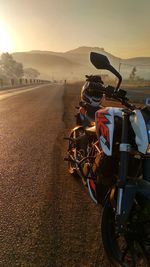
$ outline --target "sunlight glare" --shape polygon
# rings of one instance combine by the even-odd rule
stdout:
[[[5,26],[1,23],[0,24],[0,53],[5,52],[10,52],[12,49],[11,41],[10,38],[9,33]]]

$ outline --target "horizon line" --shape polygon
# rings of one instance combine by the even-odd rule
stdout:
[[[78,47],[63,51],[55,51],[51,50],[39,49],[23,50],[19,51],[14,50],[8,51],[0,51],[0,55],[4,53],[10,53],[8,54],[19,53],[23,53],[40,52],[45,52],[63,54],[67,53],[71,51],[76,50],[81,48],[94,49],[94,48],[98,50],[98,49],[104,51],[104,52],[109,54],[114,57],[118,58],[118,60],[120,59],[125,60],[135,58],[150,58],[150,55],[144,56],[139,55],[137,56],[133,56],[125,58],[121,57],[115,55],[110,52],[106,51],[103,47],[93,46],[94,47],[90,46],[78,46]]]

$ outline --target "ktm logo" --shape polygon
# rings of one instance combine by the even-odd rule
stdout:
[[[107,142],[107,144],[110,144],[110,142],[109,129],[107,125],[111,123],[110,122],[106,116],[110,116],[111,115],[105,112],[97,112],[96,115],[97,126],[100,131],[100,135],[102,135],[105,139]]]

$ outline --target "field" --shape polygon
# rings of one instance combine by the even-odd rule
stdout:
[[[131,101],[132,102],[140,104],[145,104],[145,101],[147,97],[150,97],[150,83],[145,84],[137,85],[134,83],[122,83],[124,84],[120,87],[123,89],[127,91],[127,96]],[[73,83],[67,84],[66,89],[66,93],[68,96],[70,100],[68,105],[71,105],[71,110],[75,106],[77,106],[80,100],[80,92],[84,82],[75,82],[77,83]],[[118,105],[118,102],[114,103],[114,101],[106,101],[102,103],[105,106],[114,106]]]

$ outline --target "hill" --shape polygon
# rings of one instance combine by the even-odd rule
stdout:
[[[105,51],[104,48],[94,47],[89,47],[84,46],[68,51],[64,52],[42,51],[39,50],[35,51],[13,53],[14,59],[20,62],[22,62],[25,67],[32,67],[38,70],[41,74],[41,78],[52,79],[68,79],[75,80],[84,79],[84,74],[90,74],[99,73],[90,62],[89,59],[90,52],[93,51],[103,54],[107,56],[114,67],[118,69],[120,65],[121,74],[122,74],[124,78],[128,78],[134,66],[136,66],[137,70],[137,76],[142,77],[140,78],[150,79],[150,57],[141,57],[125,59],[121,59]]]

